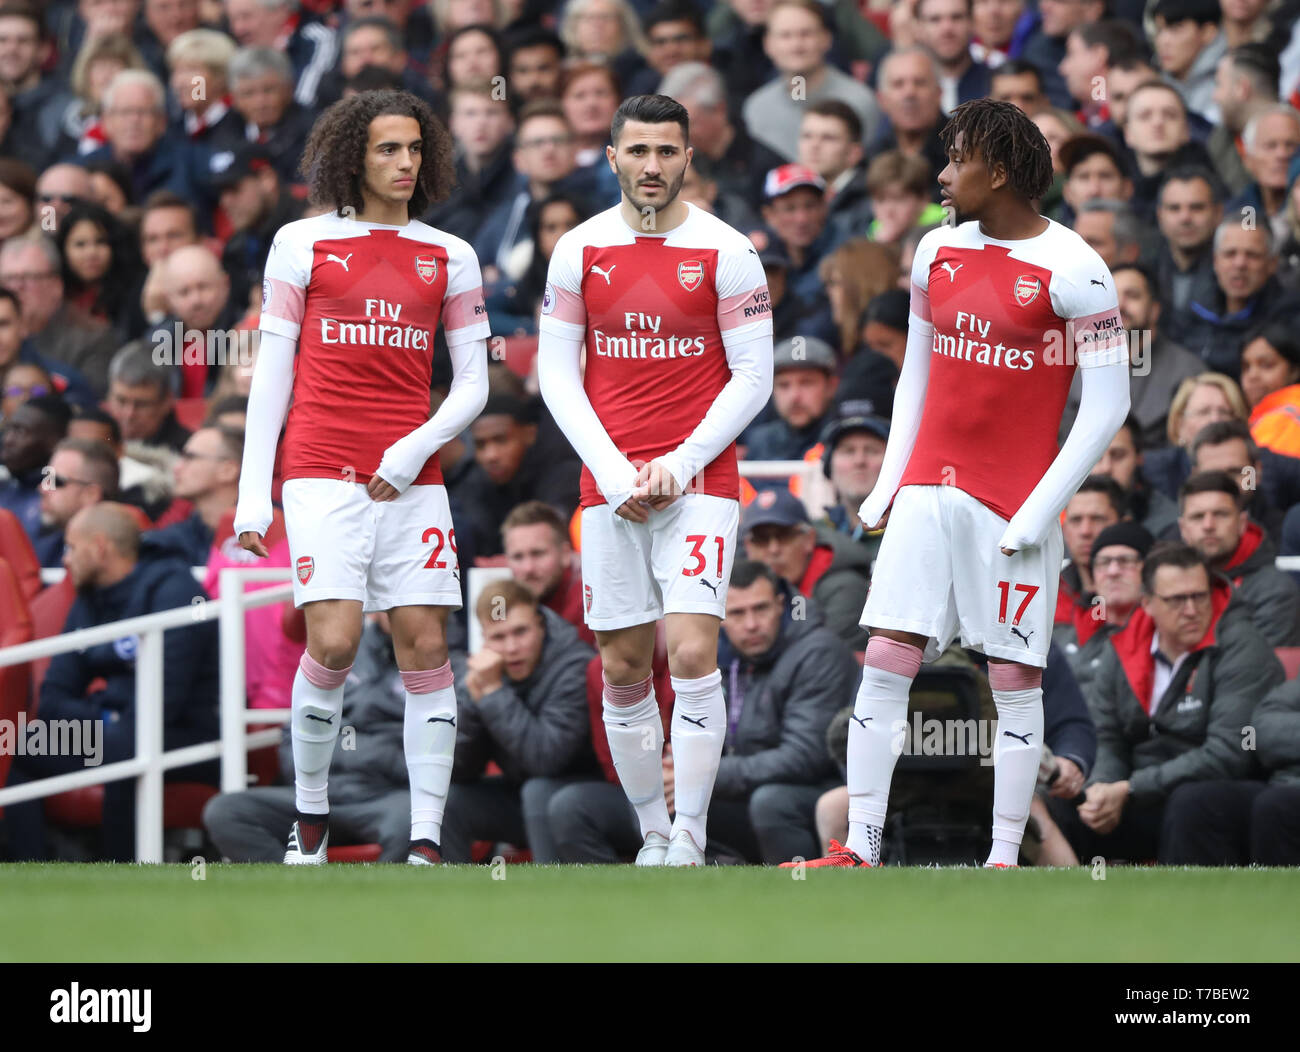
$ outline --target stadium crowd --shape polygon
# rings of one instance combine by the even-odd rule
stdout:
[[[601,717],[601,680],[576,557],[579,462],[536,395],[536,321],[551,252],[561,234],[620,199],[604,153],[613,112],[625,96],[660,91],[687,106],[695,154],[680,193],[751,237],[767,276],[776,331],[774,396],[740,440],[744,460],[806,461],[827,480],[834,500],[812,508],[799,478],[748,482],[719,655],[729,726],[709,821],[710,857],[757,864],[818,855],[848,827],[843,748],[865,636],[858,623],[880,537],[856,517],[880,470],[907,330],[911,259],[921,235],[944,219],[936,176],[947,160],[938,129],[959,102],[990,95],[1028,112],[1051,145],[1056,177],[1040,211],[1077,231],[1109,264],[1132,347],[1132,415],[1062,516],[1066,552],[1045,694],[1047,740],[1025,861],[1070,865],[1099,856],[1196,864],[1300,864],[1300,683],[1274,653],[1300,644],[1300,578],[1274,566],[1300,542],[1300,0],[442,0],[0,0],[0,464],[0,643],[105,623],[215,595],[220,568],[254,561],[231,534],[266,255],[279,227],[314,211],[297,164],[315,116],[341,96],[389,86],[426,98],[453,133],[458,188],[423,219],[472,243],[482,265],[492,333],[490,402],[471,428],[440,451],[463,565],[508,569],[450,624],[460,721],[442,851],[447,861],[468,861],[507,843],[539,862],[628,860],[641,841],[615,774]],[[381,859],[404,858],[409,817],[401,742],[402,692],[384,615],[371,615],[352,678],[334,767],[332,843],[377,843]],[[55,657],[47,669],[0,670],[0,716],[105,719],[111,761],[134,751],[134,650],[116,644]],[[896,781],[945,786],[934,814],[900,788],[887,856],[910,860],[987,821],[992,769],[977,757],[929,757],[916,735]],[[111,785],[87,811],[104,840],[86,847],[53,830],[72,808],[33,802],[6,807],[0,838],[8,857],[132,857],[130,782]],[[216,635],[210,623],[168,633],[164,746],[216,736]],[[278,861],[293,811],[293,789],[268,784],[207,800],[202,822],[230,859]],[[275,606],[248,612],[247,691],[251,707],[284,707],[304,641],[300,614]],[[927,714],[993,715],[981,663],[953,647],[912,697]],[[80,759],[0,755],[0,785],[79,769]],[[654,679],[666,729],[673,699],[661,638]],[[271,565],[290,566],[281,522],[266,536]],[[451,367],[439,345],[431,404],[445,395]],[[43,589],[34,568],[64,565],[67,581]],[[204,767],[168,773],[177,782],[217,784]],[[672,744],[663,764],[671,806]]]

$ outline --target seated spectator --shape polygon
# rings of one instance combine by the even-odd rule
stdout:
[[[1074,603],[1069,620],[1057,621],[1052,632],[1054,645],[1060,647],[1080,688],[1087,692],[1106,653],[1109,639],[1124,628],[1141,598],[1141,565],[1155,542],[1151,533],[1136,523],[1117,522],[1102,529],[1091,544],[1088,568],[1096,593],[1088,604]]]
[[[1153,214],[1157,194],[1167,172],[1188,164],[1211,166],[1211,161],[1204,147],[1193,139],[1188,109],[1177,89],[1164,80],[1148,80],[1134,88],[1125,101],[1122,128],[1124,141],[1133,156],[1132,170],[1134,189],[1131,205],[1144,220]]]
[[[647,67],[627,82],[626,96],[658,93],[660,81],[675,68],[685,63],[708,63],[712,50],[712,43],[705,28],[704,17],[691,0],[660,0],[641,19],[647,46],[646,55]]]
[[[40,514],[41,530],[34,542],[34,547],[43,567],[58,567],[63,565],[65,529],[79,511],[103,502],[118,500],[119,472],[117,457],[107,444],[94,439],[66,437],[55,446],[45,473],[47,481],[40,488]]]
[[[557,30],[566,47],[571,66],[597,64],[607,66],[620,83],[628,83],[645,69],[645,57],[648,47],[636,12],[628,0],[575,0],[564,5]]]
[[[354,662],[344,687],[341,720],[356,735],[351,741],[343,734],[337,738],[329,769],[329,837],[333,846],[377,842],[381,847],[380,862],[404,862],[409,852],[411,816],[408,774],[404,746],[405,692],[393,650],[387,614],[368,615]],[[208,801],[203,814],[203,824],[224,858],[234,862],[282,862],[285,852],[285,835],[296,819],[295,789],[289,784],[221,794]],[[291,729],[286,725],[279,764],[291,783],[293,769]]]
[[[101,147],[105,141],[103,118],[103,95],[114,76],[124,70],[148,71],[143,56],[125,32],[110,32],[85,39],[78,49],[68,79],[68,89],[53,96],[41,114],[41,135],[52,156],[64,157],[83,156]]]
[[[249,144],[239,149],[230,165],[213,180],[213,187],[233,232],[227,241],[221,257],[221,265],[230,279],[228,296],[232,314],[243,314],[249,307],[251,295],[257,294],[259,310],[262,275],[272,240],[281,227],[299,218],[303,207],[286,191],[273,165],[273,158],[264,146]]]
[[[1258,703],[1251,721],[1257,736],[1256,752],[1264,778],[1257,780],[1213,780],[1194,783],[1182,790],[1183,803],[1174,836],[1186,846],[1186,854],[1199,865],[1251,865],[1295,867],[1300,864],[1300,747],[1300,679],[1293,679],[1274,688]]]
[[[1272,537],[1281,536],[1282,509],[1292,507],[1295,477],[1300,465],[1294,458],[1280,456],[1259,448],[1250,436],[1247,426],[1240,420],[1228,420],[1206,425],[1192,443],[1190,473],[1205,471],[1226,471],[1234,478],[1241,492],[1243,509]],[[1274,478],[1284,470],[1290,473],[1290,479]]]
[[[895,288],[899,269],[894,249],[860,236],[844,242],[826,256],[818,268],[833,321],[837,330],[832,344],[839,358],[849,366],[857,356],[867,349],[881,350],[864,330],[863,314],[875,301]],[[878,411],[887,416],[896,374],[887,374],[890,396]],[[882,375],[873,369],[864,376],[879,381]],[[871,397],[859,394],[855,397]]]
[[[511,509],[527,501],[540,500],[551,505],[566,519],[578,505],[581,464],[575,458],[552,459],[537,445],[537,426],[534,416],[523,402],[506,395],[490,395],[484,410],[471,426],[476,464],[456,488],[457,499],[480,512],[480,533],[474,537],[476,554],[483,556],[500,554],[502,550],[500,528]]]
[[[334,67],[338,54],[338,41],[334,31],[319,21],[301,20],[293,0],[224,0],[230,33],[241,48],[283,53],[291,63],[286,78],[290,85],[296,84],[293,98],[303,106],[315,105],[322,78]],[[230,80],[236,80],[233,68]]]
[[[1169,441],[1168,421],[1171,403],[1181,384],[1204,371],[1201,360],[1170,340],[1162,323],[1166,310],[1158,298],[1158,285],[1151,271],[1139,263],[1124,263],[1111,268],[1123,325],[1128,333],[1131,368],[1130,377],[1130,412],[1139,426],[1140,448],[1156,449]],[[1082,389],[1081,377],[1075,374],[1063,416],[1060,437],[1063,442],[1075,420]]]
[[[1218,0],[1156,0],[1148,12],[1155,25],[1154,46],[1159,63],[1165,75],[1180,91],[1188,107],[1212,123],[1220,120],[1219,108],[1214,101],[1215,74],[1219,62],[1227,53],[1227,42],[1220,30],[1222,14]]]
[[[61,363],[81,374],[98,394],[107,388],[107,365],[117,344],[113,334],[87,317],[67,298],[62,273],[62,260],[58,249],[50,238],[43,236],[36,240],[9,239],[0,250],[0,284],[16,293],[20,303],[23,329],[35,352],[52,363]]]
[[[570,782],[597,779],[600,772],[591,746],[586,693],[586,668],[594,653],[559,615],[543,607],[523,585],[509,580],[494,582],[481,592],[475,610],[485,638],[483,648],[466,659],[453,653],[457,695],[457,724],[454,771],[441,830],[441,856],[446,862],[469,863],[471,844],[478,840],[504,841],[531,850],[538,864],[558,860],[547,811],[554,794]],[[501,775],[482,774],[489,760],[501,767]]]
[[[552,100],[558,97],[560,78],[565,51],[564,45],[552,31],[537,27],[525,27],[507,36],[507,85],[512,107],[521,108],[528,103],[540,100]]]
[[[87,163],[109,158],[125,165],[131,173],[133,196],[139,202],[156,190],[165,189],[187,198],[192,194],[186,143],[168,134],[166,111],[166,91],[156,76],[148,71],[126,69],[117,74],[105,90],[103,97],[103,129],[106,144],[84,156]]]
[[[1106,7],[1104,0],[1086,0],[1082,3],[1054,3],[1050,2],[1039,12],[1040,24],[1019,44],[1018,57],[1033,64],[1043,74],[1046,90],[1053,106],[1068,107],[1072,101],[1060,68],[1066,52],[1066,43],[1071,30],[1080,25],[1099,22],[1105,17]]]
[[[774,350],[773,363],[774,373],[772,402],[777,419],[749,427],[745,437],[746,459],[775,461],[800,460],[819,440],[822,432],[834,414],[834,397],[838,381],[836,357],[831,347],[821,340],[797,338],[777,344]]]
[[[826,59],[833,40],[824,7],[809,0],[777,0],[768,12],[764,47],[778,75],[746,98],[742,111],[749,134],[788,161],[797,157],[799,129],[806,106],[826,98],[837,98],[852,107],[863,124],[863,142],[875,141],[881,122],[881,112],[871,89],[831,65]],[[794,83],[802,89],[797,95],[791,87]]]
[[[65,437],[71,412],[66,402],[53,394],[31,399],[19,406],[5,422],[3,438],[0,442],[0,462],[8,473],[7,479],[0,483],[0,507],[13,513],[18,518],[35,546],[41,531],[41,488],[46,474],[45,469],[56,446]]]
[[[535,334],[545,289],[551,256],[560,237],[590,217],[585,201],[571,194],[555,192],[530,207],[528,217],[529,238],[527,248],[531,259],[517,282],[502,281],[489,286],[484,294],[492,332],[500,334]]]
[[[1251,410],[1249,421],[1252,436],[1258,445],[1281,455],[1300,457],[1300,423],[1297,419],[1297,411],[1300,407],[1300,337],[1290,323],[1280,320],[1266,324],[1248,340],[1243,348],[1241,363],[1241,389]]]
[[[1062,532],[1067,561],[1061,572],[1055,619],[1056,624],[1073,622],[1077,606],[1086,609],[1090,606],[1095,589],[1091,571],[1091,553],[1094,542],[1104,529],[1121,521],[1127,512],[1124,492],[1114,479],[1096,474],[1087,477],[1067,503],[1062,518]]]
[[[1252,180],[1243,163],[1239,147],[1246,125],[1252,118],[1277,104],[1281,72],[1276,50],[1252,40],[1236,44],[1229,42],[1231,50],[1220,61],[1216,72],[1213,102],[1219,109],[1221,119],[1210,135],[1207,146],[1219,174],[1232,194],[1240,194]],[[1254,0],[1248,5],[1262,11]],[[1225,11],[1225,26],[1229,14]]]
[[[0,11],[0,35],[7,41],[3,79],[10,94],[11,130],[4,144],[40,144],[39,119],[41,111],[61,85],[58,78],[44,76],[42,70],[51,55],[52,44],[41,11],[30,5],[6,4]],[[3,155],[11,156],[10,150],[6,148]],[[42,164],[46,159],[43,155],[39,160]],[[0,239],[8,235],[0,234]]]
[[[34,397],[57,393],[53,379],[49,373],[41,366],[22,362],[13,362],[0,376],[3,386],[0,390],[0,420],[7,419],[22,404]]]
[[[103,409],[74,406],[73,416],[68,425],[68,438],[84,439],[102,443],[110,448],[119,466],[117,501],[142,509],[151,520],[164,512],[171,501],[172,478],[169,469],[165,473],[162,467],[125,455],[120,428],[114,418]],[[169,462],[172,453],[168,450],[162,454]]]
[[[964,0],[917,0],[914,9],[918,42],[930,52],[941,72],[942,106],[944,113],[950,113],[958,104],[988,96],[991,88],[991,72],[989,66],[972,54],[973,30],[970,4]]]
[[[205,211],[209,211],[218,204],[210,184],[211,178],[221,172],[235,150],[245,143],[243,123],[233,106],[229,89],[228,66],[237,49],[230,37],[213,29],[196,28],[177,35],[167,46],[166,59],[171,96],[178,108],[179,121],[173,124],[173,133],[189,144],[195,189],[203,196]]]
[[[435,65],[429,78],[445,92],[485,83],[502,83],[496,79],[504,75],[504,56],[500,39],[495,29],[490,24],[479,23],[460,26],[446,37],[444,46],[440,49],[443,62]]]
[[[893,150],[876,155],[867,170],[865,181],[873,218],[867,228],[867,235],[876,242],[895,246],[909,230],[918,226],[929,226],[943,221],[945,214],[942,206],[930,200],[934,180],[928,164],[923,158]]]
[[[947,163],[947,152],[938,133],[944,117],[941,106],[942,91],[939,69],[931,54],[923,48],[916,46],[892,50],[880,62],[878,77],[880,107],[886,119],[879,136],[874,143],[868,138],[868,155],[872,157],[893,150],[920,157],[928,163],[931,174],[935,179]],[[931,189],[931,199],[938,201],[939,189],[937,181]]]
[[[22,314],[22,300],[13,290],[0,285],[0,375],[6,375],[15,365],[22,364],[37,368],[50,378],[52,386],[48,393],[57,393],[73,404],[92,407],[99,399],[82,375],[67,365],[45,358],[26,337]]]
[[[231,298],[231,279],[215,254],[203,244],[181,247],[167,257],[161,277],[168,315],[148,335],[155,359],[171,370],[171,382],[181,398],[204,398],[216,383],[220,355],[238,353],[237,327],[249,308],[246,291],[243,303]]]
[[[823,471],[834,489],[836,503],[825,508],[825,515],[814,524],[819,527],[826,525],[867,547],[870,558],[873,562],[884,530],[869,534],[858,516],[859,508],[874,488],[882,465],[889,434],[889,420],[876,416],[841,416],[829,424],[822,438],[823,451],[822,458]]]
[[[0,158],[0,246],[13,242],[35,239],[41,232],[36,205],[36,173],[32,167],[23,161],[5,156]]]
[[[553,611],[574,627],[580,639],[595,648],[595,634],[586,624],[584,614],[584,594],[580,568],[570,541],[567,525],[553,507],[539,501],[529,501],[513,508],[502,523],[501,531],[504,554],[514,580],[521,584],[545,607]]]
[[[1251,522],[1248,512],[1242,509],[1243,494],[1234,476],[1224,471],[1201,471],[1189,477],[1180,490],[1180,530],[1183,542],[1196,550],[1213,572],[1230,578],[1235,601],[1240,603],[1260,634],[1274,647],[1300,644],[1300,588],[1289,575],[1275,568],[1276,548],[1257,523]]]
[[[142,265],[135,250],[134,239],[123,225],[100,206],[87,202],[71,208],[57,229],[56,242],[63,260],[63,278],[68,300],[92,323],[110,330],[118,342],[134,335],[130,328],[139,312],[132,309],[131,296],[144,276]]]
[[[1097,90],[1099,85],[1104,85],[1111,64],[1116,60],[1146,52],[1145,43],[1132,25],[1119,19],[1105,19],[1098,22],[1075,25],[1066,36],[1065,54],[1057,69],[1063,80],[1080,119],[1089,128],[1109,134],[1113,128],[1103,92]]]
[[[1160,491],[1150,487],[1140,472],[1145,455],[1140,446],[1140,427],[1131,412],[1093,469],[1093,474],[1109,477],[1119,484],[1126,497],[1126,518],[1141,524],[1154,537],[1159,537],[1172,527],[1178,519],[1178,505]]]
[[[1008,59],[992,69],[989,96],[998,101],[1010,102],[1032,118],[1050,105],[1044,89],[1043,75],[1036,66],[1021,59]],[[982,18],[1000,18],[1000,14],[1008,9],[1014,10],[1013,5],[977,0],[974,5],[976,30],[979,41],[972,49],[988,45],[979,27]],[[1014,20],[1009,20],[1005,30],[1008,42]]]
[[[1262,225],[1267,221],[1277,242],[1282,243],[1289,233],[1286,211],[1291,180],[1289,173],[1290,163],[1300,144],[1300,115],[1290,104],[1280,103],[1251,117],[1241,135],[1245,150],[1243,162],[1252,180],[1225,208],[1227,215],[1242,216],[1244,209],[1251,209]]]
[[[778,243],[770,242],[758,253],[767,281],[773,320],[773,338],[776,343],[791,340],[797,337],[814,338],[833,344],[839,340],[825,297],[812,301],[792,293],[789,288],[788,277],[792,264],[783,247]],[[766,423],[776,416],[769,405],[752,423]],[[829,258],[822,261],[821,267],[824,274],[832,265]],[[697,169],[693,161],[687,172]],[[830,292],[830,281],[826,285]]]
[[[1298,301],[1282,287],[1276,276],[1277,257],[1268,224],[1246,228],[1238,214],[1229,214],[1215,230],[1213,250],[1213,281],[1204,280],[1192,291],[1189,310],[1171,319],[1170,337],[1206,362],[1206,368],[1236,378],[1246,334],[1251,328],[1274,317],[1293,317]]]
[[[1088,697],[1099,740],[1097,758],[1086,789],[1086,802],[1077,807],[1063,799],[1050,799],[1048,809],[1080,858],[1156,859],[1163,864],[1198,864],[1190,846],[1175,835],[1184,825],[1180,812],[1189,796],[1183,787],[1211,780],[1244,778],[1251,772],[1251,753],[1242,748],[1242,733],[1262,697],[1284,679],[1281,666],[1249,620],[1229,611],[1230,585],[1214,578],[1198,553],[1182,544],[1154,547],[1142,566],[1143,599],[1124,629],[1113,637]]]
[[[146,447],[163,448],[179,454],[191,433],[179,423],[175,415],[171,380],[172,366],[155,364],[150,345],[143,341],[134,341],[121,349],[113,358],[109,370],[109,392],[106,404],[108,411],[117,423],[124,441]]]
[[[451,92],[449,128],[456,146],[456,188],[448,199],[434,206],[425,220],[432,225],[469,241],[474,239],[489,213],[501,206],[514,190],[516,173],[512,163],[511,134],[515,125],[509,104],[493,92],[491,85],[461,87]]]
[[[299,100],[309,107],[324,107],[342,98],[345,83],[369,66],[379,66],[398,77],[398,88],[416,95],[431,105],[438,105],[438,97],[429,81],[412,67],[401,30],[387,15],[367,15],[350,19],[341,31],[341,52],[337,67],[322,78],[320,88],[313,97]],[[482,79],[486,81],[501,71],[495,70]]]
[[[80,511],[67,526],[64,563],[78,593],[62,631],[68,632],[191,605],[192,600],[207,598],[186,565],[173,560],[138,560],[139,532],[132,515],[116,505],[102,503]],[[42,684],[38,708],[42,720],[95,720],[102,729],[102,761],[109,764],[134,757],[136,737],[136,646],[120,639],[54,656]],[[201,622],[168,630],[162,637],[162,748],[167,751],[211,741],[219,736],[217,706],[218,684],[218,633],[214,622]],[[135,784],[132,778],[105,783],[103,811],[104,856],[113,861],[129,861],[135,856]],[[16,860],[43,860],[46,856],[44,801],[40,799],[5,807],[10,854]],[[84,769],[81,755],[35,756],[16,756],[9,777],[10,785]],[[167,780],[217,782],[216,763],[169,770]]]
[[[151,558],[161,554],[186,561],[191,566],[205,566],[214,542],[216,529],[226,515],[234,510],[238,496],[238,486],[243,450],[243,432],[224,427],[202,427],[189,436],[174,467],[175,481],[174,494],[177,500],[187,502],[194,508],[187,518],[168,526],[146,532],[142,537],[142,551]]]
[[[841,369],[838,399],[842,408],[848,401],[867,408],[875,415],[888,416],[892,414],[894,391],[905,355],[909,312],[909,292],[898,288],[890,288],[873,297],[859,315],[857,326],[860,339],[856,350]]]
[[[90,172],[81,164],[64,162],[51,165],[40,174],[36,184],[36,201],[42,208],[51,210],[42,214],[52,214],[57,223],[61,224],[74,205],[91,201],[93,193]]]
[[[764,178],[767,172],[780,166],[786,159],[749,135],[743,121],[733,121],[728,110],[728,83],[720,71],[703,62],[687,62],[677,66],[665,77],[657,90],[677,101],[688,110],[694,159],[704,158],[711,162],[720,194],[735,194],[751,204],[761,201]],[[761,35],[764,29],[760,22],[756,30]]]
[[[612,186],[605,148],[609,145],[612,119],[624,95],[615,73],[603,64],[582,62],[566,66],[561,81],[560,104],[573,133],[577,148],[576,160],[579,170],[590,170],[593,177],[606,186]],[[613,0],[589,0],[595,3],[605,3]]]
[[[1208,168],[1185,166],[1168,169],[1159,191],[1156,208],[1156,217],[1161,240],[1153,263],[1157,280],[1154,287],[1163,304],[1164,312],[1172,318],[1189,307],[1194,290],[1214,281],[1214,234],[1224,216],[1223,189],[1216,175]]]
[[[785,490],[766,490],[759,494],[745,511],[740,524],[740,535],[748,558],[762,562],[794,588],[794,606],[801,609],[810,598],[827,628],[855,650],[866,649],[867,635],[859,623],[870,583],[871,549],[866,545],[857,543],[829,526],[813,526],[801,501]]]
[[[1140,224],[1133,212],[1122,202],[1096,198],[1084,203],[1074,221],[1074,229],[1098,254],[1109,268],[1137,262],[1140,252]]]
[[[866,234],[872,213],[867,174],[863,165],[862,122],[852,107],[838,99],[824,99],[806,106],[799,129],[797,162],[816,172],[826,185],[830,222],[844,238],[860,237]],[[928,199],[929,186],[922,195]]]
[[[267,147],[271,154],[273,165],[285,185],[301,182],[298,167],[314,118],[313,111],[295,97],[293,69],[289,59],[282,52],[263,47],[244,47],[229,61],[228,74],[234,107],[243,121],[245,139]],[[238,0],[242,3],[256,3],[258,0]],[[304,81],[299,80],[298,91],[300,95]]]

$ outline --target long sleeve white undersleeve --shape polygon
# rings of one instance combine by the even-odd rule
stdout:
[[[591,405],[585,390],[579,363],[583,342],[581,337],[565,337],[542,325],[539,334],[537,369],[540,392],[548,409],[585,466],[591,471],[597,487],[613,509],[627,501],[634,488],[637,470],[612,441]]]
[[[449,441],[468,427],[484,408],[488,395],[486,340],[476,339],[448,347],[453,367],[453,378],[447,397],[428,421],[388,447],[375,473],[400,492],[404,491],[419,474],[427,460]]]
[[[887,446],[877,483],[859,509],[859,519],[868,529],[876,526],[891,504],[911,456],[919,431],[928,385],[931,358],[933,351],[933,325],[913,313],[909,315],[908,338],[903,365],[895,392]]]
[[[697,474],[725,450],[761,410],[771,396],[773,381],[773,343],[770,327],[737,340],[724,335],[723,341],[732,375],[717,396],[701,421],[686,439],[660,459],[682,489],[686,488]]]
[[[1082,392],[1078,414],[1064,444],[1046,472],[1008,524],[998,546],[1018,551],[1040,544],[1052,524],[1095,465],[1125,420],[1130,406],[1129,365],[1126,357],[1122,361],[1082,369]]]
[[[234,528],[236,536],[247,531],[264,536],[273,519],[271,488],[276,450],[291,398],[297,340],[261,330],[246,416],[245,439]]]

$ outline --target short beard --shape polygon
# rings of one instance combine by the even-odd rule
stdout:
[[[637,187],[616,165],[616,172],[622,192],[636,209],[644,214],[648,210],[652,213],[663,210],[676,200],[684,180],[685,167],[675,180],[666,183],[667,192],[662,204],[651,204],[643,199],[639,199],[636,193]],[[650,232],[655,228],[651,227]]]

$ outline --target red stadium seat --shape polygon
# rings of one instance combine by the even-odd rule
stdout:
[[[333,846],[327,848],[327,860],[331,863],[370,863],[379,861],[382,850],[381,845],[372,843],[359,845]]]
[[[202,398],[179,398],[174,403],[175,416],[182,426],[191,431],[196,430],[201,427],[207,415],[207,401]]]
[[[0,648],[22,644],[33,640],[32,620],[17,578],[7,561],[0,559]],[[30,663],[0,668],[0,720],[11,726],[17,721],[18,716],[26,707],[29,694]],[[5,784],[12,758],[10,750],[2,750],[0,754],[0,787]]]
[[[1280,647],[1275,649],[1275,654],[1284,667],[1287,680],[1295,679],[1300,672],[1300,647]]]
[[[76,595],[75,589],[70,578],[65,577],[62,581],[45,589],[30,600],[29,605],[33,624],[34,638],[43,639],[61,634]],[[31,709],[35,711],[39,698],[40,687],[51,659],[45,658],[31,662]]]
[[[25,599],[29,600],[41,591],[40,564],[25,530],[16,516],[6,509],[0,509],[0,557],[9,563]]]
[[[220,791],[216,787],[202,783],[189,783],[177,782],[164,786],[163,812],[165,829],[202,829],[201,814],[206,803]],[[102,822],[103,786],[97,785],[69,791],[46,798],[45,811],[47,820],[65,826],[84,828],[99,826]]]

